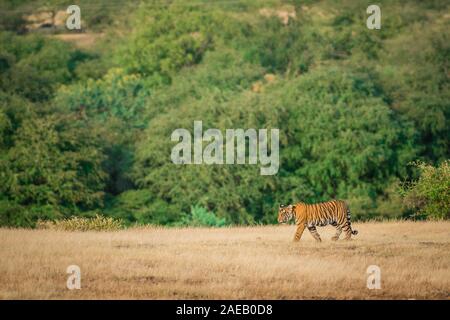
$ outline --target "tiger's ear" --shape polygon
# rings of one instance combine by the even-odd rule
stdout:
[[[282,204],[281,203],[279,207],[281,208],[286,207]]]

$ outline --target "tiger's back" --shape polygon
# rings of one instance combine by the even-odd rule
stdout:
[[[329,201],[315,204],[304,204],[304,211],[303,215],[305,215],[306,221],[305,221],[308,226],[325,226],[329,224],[335,226],[339,224],[343,224],[347,218],[350,214],[347,205],[344,201],[338,200],[333,200]],[[302,208],[299,205],[298,208]],[[299,215],[302,215],[301,211]]]

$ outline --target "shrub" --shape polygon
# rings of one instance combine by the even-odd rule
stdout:
[[[95,147],[98,140],[93,133],[91,126],[87,126],[72,115],[66,116],[50,116],[24,120],[13,136],[14,146],[2,152],[0,159],[0,192],[3,198],[11,200],[20,205],[27,206],[31,205],[36,206],[52,205],[56,208],[61,207],[74,209],[79,208],[86,210],[96,207],[103,202],[105,174],[100,166],[105,156]]]
[[[160,225],[173,224],[174,222],[179,220],[182,213],[180,208],[171,208],[165,201],[155,198],[149,190],[128,190],[114,197],[106,203],[106,208],[102,211],[107,215],[122,219],[128,224],[134,223],[142,225],[143,224],[156,224]]]
[[[183,217],[178,225],[187,226],[202,226],[217,227],[221,227],[226,225],[226,218],[218,218],[214,213],[209,211],[205,208],[199,205],[191,206],[191,211],[189,215],[187,214]]]
[[[149,95],[148,84],[138,75],[126,75],[122,69],[118,68],[109,70],[107,74],[101,79],[95,80],[90,79],[85,82],[79,83],[69,86],[64,86],[59,90],[54,103],[62,108],[67,108],[71,111],[79,111],[82,105],[87,117],[94,117],[101,121],[106,121],[112,117],[116,117],[136,126],[142,126],[142,114],[146,99]]]
[[[0,32],[0,71],[2,75],[0,78],[0,90],[21,96],[33,102],[41,102],[46,101],[53,97],[55,90],[62,84],[67,84],[73,81],[76,77],[75,70],[77,65],[92,58],[94,58],[78,50],[74,50],[69,44],[61,41],[37,35],[17,36],[9,32]]]
[[[205,51],[211,48],[212,40],[210,35],[214,20],[210,14],[192,10],[187,11],[177,6],[170,6],[161,10],[152,6],[147,9],[142,6],[135,18],[138,21],[135,28],[131,31],[127,41],[120,49],[116,58],[118,63],[126,68],[124,69],[131,73],[138,73],[142,75],[154,77],[155,81],[164,83],[169,82],[172,76],[180,69],[185,66],[191,66],[200,62]]]
[[[27,211],[26,212],[22,206],[12,201],[4,200],[0,200],[0,225],[8,227],[32,227],[33,223],[31,218]]]
[[[414,210],[414,217],[424,217],[438,219],[448,219],[450,216],[450,160],[445,160],[437,167],[421,162],[414,163],[418,168],[420,172],[420,176],[418,180],[405,185],[402,193],[405,205]]]
[[[97,214],[92,218],[78,217],[76,216],[66,219],[51,221],[38,220],[36,227],[39,229],[47,229],[67,231],[110,231],[119,230],[123,228],[123,222],[119,219],[115,219],[111,217],[105,217]]]

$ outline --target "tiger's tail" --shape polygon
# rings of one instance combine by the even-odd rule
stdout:
[[[349,226],[351,230],[351,234],[353,235],[357,235],[358,233],[358,231],[357,230],[353,230],[351,227],[351,216],[349,208],[347,206],[347,219]]]

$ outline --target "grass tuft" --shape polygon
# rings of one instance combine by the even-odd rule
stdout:
[[[111,217],[106,217],[96,214],[96,216],[92,218],[77,217],[73,217],[65,219],[53,221],[47,221],[39,220],[36,225],[36,228],[41,229],[45,229],[67,231],[113,231],[123,229],[124,227],[123,221],[119,219],[115,219]]]

